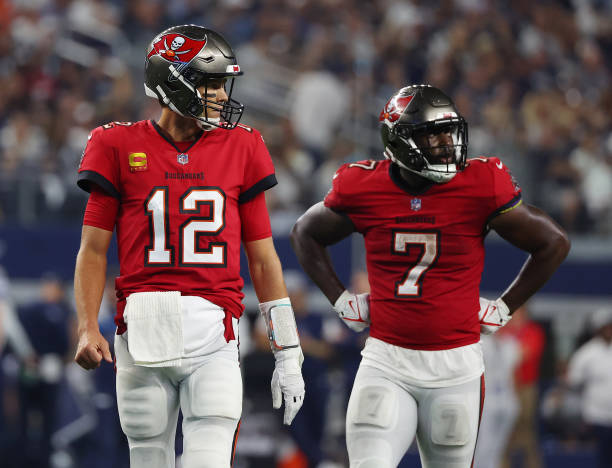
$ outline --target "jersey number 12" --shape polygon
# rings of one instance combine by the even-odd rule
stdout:
[[[223,230],[225,223],[225,196],[222,190],[216,187],[192,187],[180,197],[179,206],[180,213],[188,214],[193,213],[179,228],[179,266],[192,267],[226,267],[226,242],[210,242],[206,249],[197,248],[200,236],[216,236]],[[150,219],[151,242],[145,249],[145,266],[174,266],[175,247],[169,245],[169,226],[168,187],[155,187],[145,202],[145,213]],[[201,205],[209,205],[209,212],[207,216],[201,216]]]

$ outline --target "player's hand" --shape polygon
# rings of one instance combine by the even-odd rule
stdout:
[[[75,358],[75,362],[88,371],[99,367],[103,359],[111,363],[113,362],[108,342],[101,334],[98,328],[85,330],[79,333],[79,339]]]
[[[493,334],[507,323],[511,318],[511,316],[508,308],[504,301],[500,298],[494,300],[490,300],[480,297],[480,309],[479,314],[480,330],[481,334]]]
[[[276,365],[272,377],[271,385],[273,404],[274,409],[280,408],[283,400],[285,406],[283,423],[287,425],[290,425],[303,403],[305,392],[305,386],[301,371],[301,367],[303,360],[303,354],[300,346],[275,352]]]
[[[370,297],[370,293],[356,294],[351,293],[347,290],[345,290],[336,301],[333,307],[345,324],[354,331],[360,332],[369,326],[370,322],[369,309]]]

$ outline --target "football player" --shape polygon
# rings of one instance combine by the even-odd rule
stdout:
[[[539,209],[522,203],[521,190],[502,161],[494,157],[467,159],[467,124],[447,94],[429,85],[412,85],[398,91],[379,114],[386,160],[369,160],[342,165],[333,177],[332,188],[323,201],[313,206],[298,220],[291,233],[292,245],[304,269],[331,302],[342,320],[355,331],[370,326],[370,335],[365,346],[347,410],[346,435],[351,468],[388,468],[397,466],[416,436],[423,466],[429,468],[468,468],[472,462],[483,399],[483,357],[479,342],[481,333],[492,333],[509,321],[513,312],[545,283],[569,252],[569,241],[563,230]],[[484,237],[491,228],[503,238],[531,255],[516,278],[498,299],[488,300],[479,297],[479,286],[484,260]],[[354,294],[347,290],[335,273],[325,248],[356,231],[364,235],[371,294]]]
[[[277,363],[272,378],[273,406],[279,408],[284,398],[284,422],[289,425],[303,403],[304,385],[301,373],[302,356],[295,321],[272,238],[264,191],[276,184],[272,161],[259,131],[238,123],[244,106],[232,98],[234,79],[242,73],[231,47],[220,34],[200,26],[182,25],[163,31],[149,44],[145,65],[145,93],[161,103],[161,115],[158,121],[113,122],[93,130],[80,164],[78,186],[91,193],[85,212],[74,281],[79,340],[75,361],[87,370],[100,366],[102,359],[112,362],[108,344],[99,332],[97,316],[104,287],[107,252],[114,228],[117,233],[120,273],[115,282],[118,299],[115,342],[118,406],[121,425],[129,442],[131,468],[174,468],[174,439],[179,408],[183,411],[184,447],[182,465],[187,468],[230,468],[242,409],[242,385],[238,357],[237,322],[243,311],[240,269],[240,247],[244,246],[254,287]]]

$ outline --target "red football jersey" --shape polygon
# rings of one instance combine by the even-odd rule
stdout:
[[[498,158],[475,158],[448,183],[432,185],[422,193],[412,193],[400,175],[397,166],[389,161],[365,161],[343,165],[334,176],[332,187],[324,202],[327,207],[347,215],[365,239],[368,275],[371,287],[371,320],[370,335],[391,344],[413,349],[436,350],[453,348],[478,342],[480,337],[478,317],[479,303],[479,286],[484,263],[484,238],[491,218],[521,203],[521,190]]]
[[[89,192],[91,183],[95,183],[121,201],[116,226],[120,267],[120,275],[116,280],[117,296],[119,300],[116,321],[121,334],[125,329],[122,315],[126,297],[133,292],[178,290],[183,294],[203,297],[223,308],[234,317],[242,315],[243,281],[240,275],[240,249],[243,236],[239,213],[239,204],[251,200],[258,194],[276,184],[273,165],[263,139],[257,130],[242,125],[231,131],[221,129],[205,132],[187,148],[185,143],[179,145],[185,151],[179,151],[166,139],[154,121],[142,121],[134,123],[111,123],[93,130],[80,164],[78,185]]]

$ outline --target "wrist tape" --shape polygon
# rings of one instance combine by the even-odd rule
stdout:
[[[299,338],[295,319],[289,297],[280,299],[259,304],[259,308],[266,325],[269,340],[273,351],[299,347]]]

